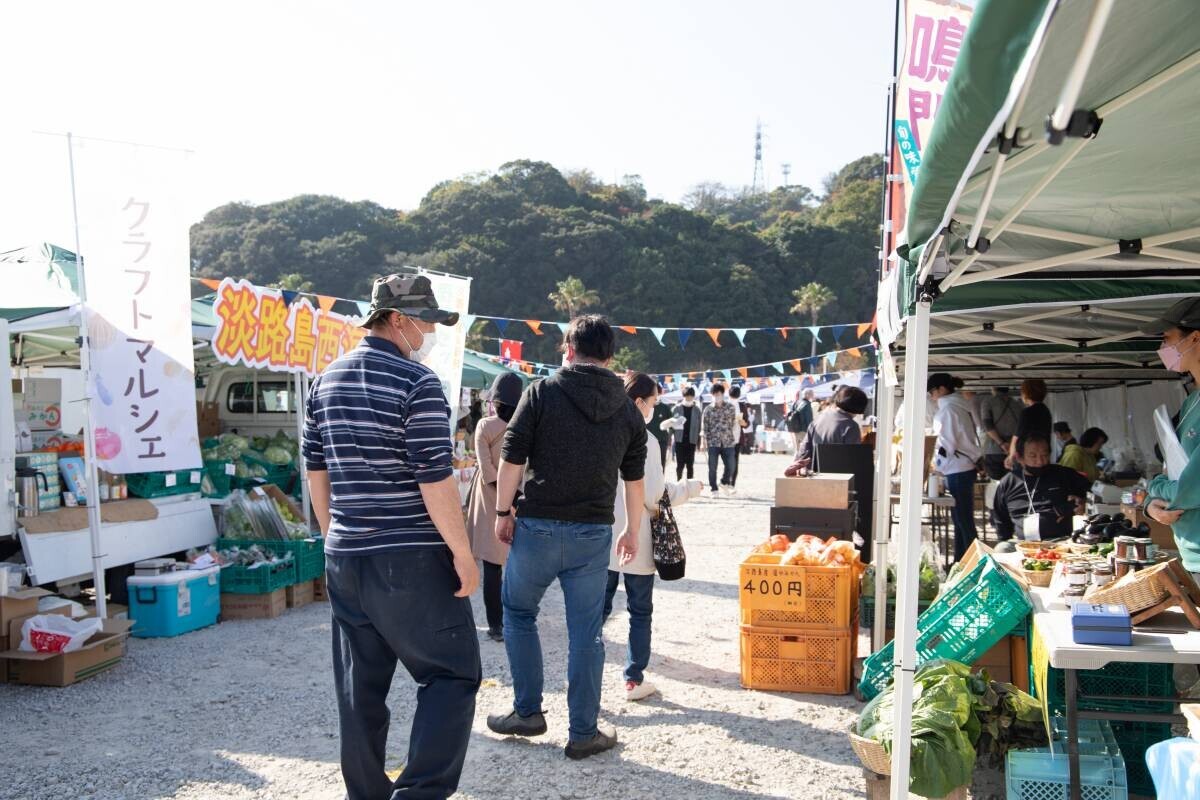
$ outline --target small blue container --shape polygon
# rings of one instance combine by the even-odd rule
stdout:
[[[1132,631],[1131,618],[1126,606],[1111,604],[1093,604],[1081,601],[1072,606],[1071,618],[1074,643],[1087,644],[1128,646],[1132,645]]]
[[[132,576],[127,579],[129,602],[129,618],[133,623],[132,636],[145,638],[177,636],[216,623],[220,612],[220,566],[215,566],[200,570],[181,570],[150,576]]]

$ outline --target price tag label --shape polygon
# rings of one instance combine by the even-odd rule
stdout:
[[[266,496],[265,491],[260,487],[254,487],[253,492],[256,496],[261,496],[259,497]]]
[[[169,488],[177,486],[177,475],[174,473],[170,473],[165,476],[165,486]]]
[[[201,473],[198,471],[192,471],[190,474],[190,484],[200,484],[201,480]]]
[[[226,463],[224,467],[224,471],[225,475],[230,476],[236,476],[236,466],[232,463]]]

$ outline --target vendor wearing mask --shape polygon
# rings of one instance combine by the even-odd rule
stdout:
[[[1019,473],[1009,473],[998,483],[994,501],[994,517],[998,538],[1003,541],[1011,539],[1015,533],[1022,540],[1037,540],[1058,538],[1071,535],[1073,515],[1084,511],[1084,499],[1092,482],[1075,470],[1051,463],[1049,438],[1036,431],[1017,440],[1016,453],[1021,469]]]
[[[1184,566],[1200,579],[1200,391],[1193,389],[1184,402],[1179,414],[1176,433],[1188,459],[1186,466],[1175,481],[1164,474],[1155,477],[1149,484],[1146,512],[1154,520],[1171,526]],[[1189,372],[1195,384],[1200,385],[1200,297],[1180,301],[1174,305],[1158,320],[1142,332],[1162,335],[1162,343],[1158,353],[1166,368],[1176,372]]]

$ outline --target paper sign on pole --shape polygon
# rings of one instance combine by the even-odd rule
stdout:
[[[422,362],[437,374],[451,410],[451,434],[457,422],[459,393],[461,389],[463,364],[468,324],[465,319],[468,311],[471,279],[447,274],[418,270],[418,274],[425,275],[430,281],[439,308],[459,313],[459,322],[453,327],[438,325],[436,343],[432,353]]]
[[[87,287],[86,309],[91,363],[89,393],[94,421],[96,457],[102,469],[119,474],[195,468],[201,464],[197,430],[189,280],[189,226],[183,201],[189,155],[179,151],[91,143],[76,146],[81,244]]]

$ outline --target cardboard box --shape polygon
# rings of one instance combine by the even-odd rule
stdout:
[[[314,590],[314,581],[306,581],[304,582],[285,587],[285,596],[287,608],[298,608],[309,604],[313,602]]]
[[[284,504],[300,521],[304,521],[304,514],[300,506],[295,500],[273,484],[268,483],[260,487],[256,487],[256,490],[261,490],[275,501]]]
[[[1171,527],[1158,522],[1150,518],[1140,506],[1121,504],[1121,513],[1136,526],[1144,522],[1150,527],[1150,537],[1158,548],[1162,549],[1177,550],[1178,547]]]
[[[836,473],[823,473],[804,478],[776,478],[775,507],[839,509],[847,509],[852,497],[854,475],[850,474]]]
[[[196,407],[197,427],[199,439],[218,436],[220,432],[219,404],[215,402],[205,402],[197,401]]]
[[[125,642],[132,624],[129,620],[104,620],[101,632],[94,635],[78,650],[67,653],[49,653],[27,652],[13,648],[0,653],[4,665],[3,672],[8,683],[60,687],[67,686],[115,667],[125,655]],[[12,620],[9,629],[9,643],[20,642],[21,627],[27,617]]]
[[[8,637],[10,623],[15,619],[36,615],[38,611],[38,599],[49,596],[53,593],[43,589],[34,587],[23,589],[4,595],[0,595],[0,631]]]
[[[282,615],[287,606],[285,589],[281,588],[265,594],[243,594],[221,593],[221,617],[222,621],[237,620],[271,619]]]
[[[327,602],[329,598],[328,597],[326,585],[326,580],[324,576],[313,580],[314,589],[313,596],[314,601],[323,602]]]
[[[129,619],[128,612],[128,606],[120,604],[109,602],[106,606],[107,619],[121,620],[125,620]],[[86,605],[85,608],[86,613],[84,618],[91,618],[96,616],[96,609],[94,605]]]

